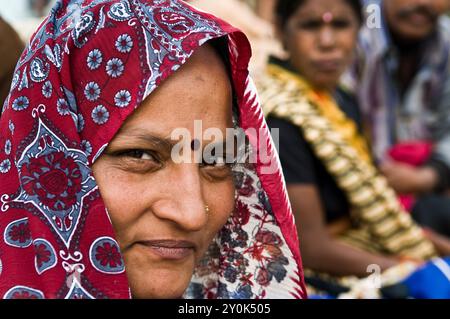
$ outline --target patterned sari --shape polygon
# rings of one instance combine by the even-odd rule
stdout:
[[[196,49],[209,40],[221,38],[226,39],[228,60],[236,101],[240,128],[261,130],[262,134],[248,137],[253,152],[258,153],[258,145],[265,145],[275,169],[270,173],[264,173],[267,164],[259,159],[252,165],[239,166],[235,169],[236,199],[235,210],[196,269],[185,298],[301,298],[306,297],[298,240],[291,210],[277,158],[247,69],[251,53],[247,39],[240,31],[213,16],[198,11],[179,0],[60,0],[36,32],[16,67],[10,94],[2,112],[0,125],[0,298],[130,298],[130,292],[123,259],[108,215],[91,168],[128,116],[167,78],[185,63]]]

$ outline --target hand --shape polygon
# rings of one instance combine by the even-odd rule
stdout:
[[[424,228],[424,232],[425,236],[426,237],[432,242],[439,255],[444,257],[449,256],[450,256],[450,239],[444,236],[439,234],[432,230],[428,228]]]
[[[427,167],[416,167],[406,164],[393,161],[384,163],[380,166],[380,170],[386,177],[390,185],[397,193],[404,194],[414,194],[427,192],[432,190],[436,185],[438,181],[438,177],[437,173],[433,168]]]

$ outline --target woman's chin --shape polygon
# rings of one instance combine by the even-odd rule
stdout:
[[[185,289],[181,290],[176,289],[174,290],[159,289],[160,290],[156,292],[154,291],[148,291],[145,287],[142,291],[140,290],[135,292],[134,293],[132,288],[132,299],[181,299],[187,287]]]
[[[338,86],[340,75],[340,73],[336,74],[319,74],[315,77],[314,81],[311,81],[314,87],[321,89],[334,90],[334,88]]]
[[[131,293],[133,299],[181,299],[188,286],[189,281],[184,285],[181,286],[179,285],[174,286],[174,282],[176,279],[172,277],[172,280],[168,280],[165,283],[158,285],[149,282],[147,286],[144,283],[140,284],[136,287],[131,286]]]
[[[129,278],[129,282],[133,299],[178,299],[182,297],[190,282],[193,272],[193,268],[186,265],[183,267],[179,267],[149,270],[134,276],[132,270],[127,270],[127,274]]]

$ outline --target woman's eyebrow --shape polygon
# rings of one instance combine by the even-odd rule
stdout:
[[[174,146],[179,143],[184,141],[181,139],[173,139],[169,136],[167,137],[163,137],[154,133],[139,129],[140,130],[131,130],[122,132],[116,137],[121,140],[125,140],[129,141],[131,139],[136,140],[159,147],[167,151],[171,151]],[[202,147],[203,149],[207,146],[212,147],[216,149],[222,149],[225,153],[230,146],[234,150],[236,141],[234,140],[222,139],[224,140],[205,140],[201,141]],[[191,143],[194,139],[190,141],[186,141],[186,145],[191,145]]]
[[[170,151],[172,148],[178,141],[174,140],[169,137],[165,137],[159,136],[149,132],[141,130],[134,130],[130,131],[123,132],[117,137],[120,139],[135,139],[152,145],[157,146]]]

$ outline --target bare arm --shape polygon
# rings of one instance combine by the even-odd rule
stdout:
[[[300,238],[302,256],[305,267],[318,271],[340,276],[353,275],[361,277],[368,276],[367,267],[372,264],[377,264],[384,270],[399,263],[396,259],[390,258],[362,251],[342,243],[330,236],[325,222],[324,213],[317,188],[312,185],[290,184],[287,188],[296,220],[296,224]]]
[[[428,239],[433,243],[439,255],[444,257],[449,256],[450,256],[450,242],[449,238],[439,234],[431,229],[425,229],[425,234]]]
[[[380,170],[388,180],[389,184],[397,193],[406,194],[418,194],[431,192],[435,189],[439,181],[439,173],[433,168],[428,166],[418,167],[410,166],[412,165],[391,161],[383,163],[380,167]]]

